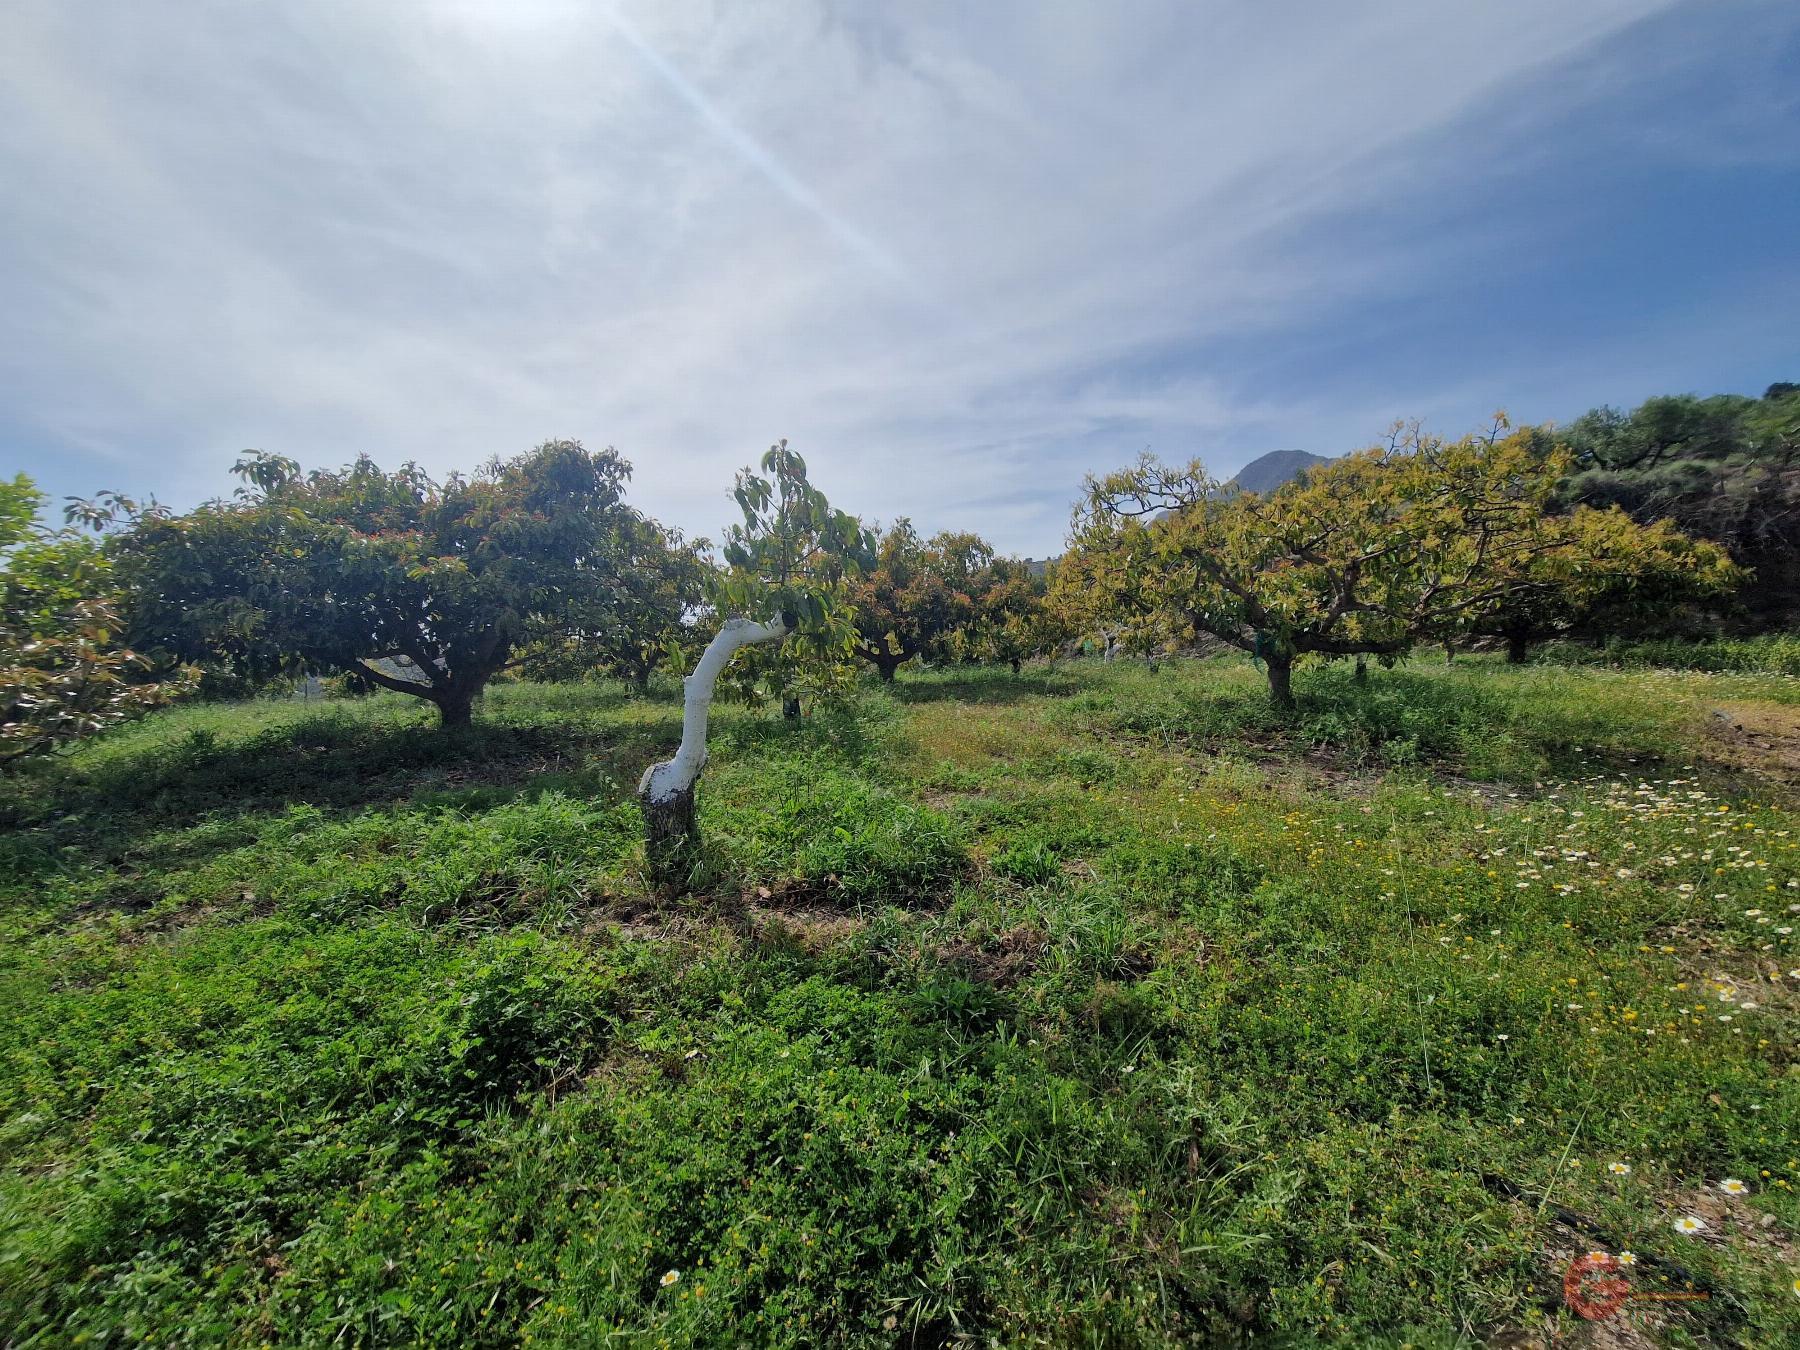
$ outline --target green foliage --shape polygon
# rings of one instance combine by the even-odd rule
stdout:
[[[1317,466],[1268,495],[1226,491],[1196,462],[1178,470],[1146,457],[1134,467],[1089,483],[1086,502],[1077,515],[1076,550],[1092,557],[1070,569],[1070,586],[1091,577],[1102,617],[1133,632],[1139,649],[1175,635],[1209,633],[1265,662],[1276,705],[1291,706],[1290,671],[1304,655],[1395,657],[1421,641],[1453,642],[1472,634],[1502,631],[1519,641],[1575,622],[1606,604],[1665,605],[1678,597],[1724,590],[1735,577],[1718,548],[1688,540],[1669,526],[1639,527],[1618,511],[1557,513],[1552,499],[1570,459],[1534,429],[1509,434],[1501,417],[1490,434],[1448,443],[1413,426],[1398,428],[1390,444]]]
[[[186,515],[142,512],[112,547],[132,594],[131,630],[138,646],[195,661],[210,660],[253,679],[294,668],[331,669],[436,704],[445,725],[465,724],[474,700],[523,648],[557,646],[604,627],[629,646],[620,630],[662,611],[633,574],[644,550],[667,542],[620,500],[629,467],[614,451],[589,452],[575,441],[554,441],[512,460],[491,462],[471,478],[454,475],[440,485],[411,463],[387,474],[365,456],[341,471],[302,473],[292,461],[257,451],[236,466],[246,483],[233,500],[212,501]],[[661,639],[661,634],[637,632],[633,640]]]
[[[852,587],[857,574],[872,561],[873,539],[854,517],[835,509],[808,479],[805,462],[783,439],[763,456],[760,475],[747,468],[739,472],[734,493],[744,521],[727,529],[723,552],[730,570],[714,584],[713,607],[719,615],[769,621],[781,616],[793,632],[778,644],[751,647],[739,654],[727,671],[725,687],[741,701],[753,704],[777,697],[795,714],[803,701],[818,704],[842,700],[855,679],[855,610]]]
[[[1613,640],[1597,646],[1572,643],[1550,643],[1536,656],[1539,661],[1571,665],[1602,665],[1629,668],[1656,668],[1800,676],[1800,635],[1772,634],[1758,637],[1696,641],[1676,639],[1628,641]]]
[[[1741,593],[1746,608],[1764,624],[1785,624],[1800,614],[1795,598],[1800,595],[1800,394],[1792,384],[1777,383],[1761,399],[1732,395],[1655,397],[1628,413],[1610,408],[1593,409],[1557,432],[1575,455],[1572,475],[1561,491],[1566,501],[1621,508],[1641,522],[1669,519],[1685,533],[1722,544],[1757,580]]]
[[[714,773],[705,819],[707,832],[732,861],[738,874],[764,884],[790,879],[803,887],[854,903],[884,900],[902,904],[922,903],[963,869],[964,853],[958,830],[942,816],[833,765],[830,757],[787,759],[755,773],[753,783],[741,769]]]
[[[1638,684],[1614,690],[1596,707],[1594,678],[1586,672],[1542,667],[1521,668],[1516,678],[1501,680],[1491,660],[1466,658],[1450,669],[1413,662],[1360,683],[1342,664],[1316,667],[1296,681],[1296,709],[1281,713],[1260,696],[1246,663],[1219,661],[1217,676],[1199,686],[1130,669],[1119,670],[1115,694],[1071,698],[1061,714],[1074,726],[1129,732],[1166,745],[1185,745],[1227,755],[1315,754],[1365,769],[1439,766],[1477,780],[1524,780],[1598,767],[1613,758],[1674,757],[1707,712],[1653,684]]]
[[[192,688],[193,671],[165,670],[158,679],[151,666],[120,640],[119,598],[111,567],[96,539],[68,529],[55,531],[38,522],[43,497],[23,474],[0,484],[0,765],[49,752],[135,718]]]
[[[521,669],[533,679],[571,679],[593,674],[626,680],[641,692],[647,689],[653,673],[667,662],[679,667],[690,663],[696,643],[695,614],[705,602],[714,576],[705,541],[685,542],[680,533],[628,512],[617,523],[614,583],[602,591],[588,593],[571,605],[568,627],[534,643],[526,652]]]
[[[1042,589],[1020,561],[996,557],[991,546],[972,533],[942,532],[925,541],[905,518],[895,522],[877,543],[873,565],[866,569],[853,590],[858,636],[856,655],[874,664],[888,681],[899,667],[916,657],[935,662],[959,658],[1016,664],[1036,651],[1041,641],[1038,619]]]

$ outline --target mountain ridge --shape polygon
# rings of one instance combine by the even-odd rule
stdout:
[[[1264,454],[1244,465],[1233,478],[1224,483],[1224,488],[1261,494],[1272,491],[1311,467],[1329,462],[1329,457],[1302,450],[1276,450]]]

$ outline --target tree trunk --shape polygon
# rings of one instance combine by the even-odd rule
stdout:
[[[790,695],[783,699],[783,718],[787,720],[797,720],[803,715],[800,697]]]
[[[640,795],[645,823],[645,845],[647,870],[653,886],[659,893],[674,894],[686,890],[701,859],[701,843],[696,815],[697,775],[695,781],[684,788],[676,788],[664,800],[653,800],[646,792]]]
[[[638,667],[634,674],[633,683],[636,693],[642,695],[649,693],[652,670],[648,667]]]
[[[1016,676],[1021,673],[1022,666],[1020,658],[1015,657],[1010,659],[1010,665],[1012,673]]]
[[[877,661],[881,679],[885,683],[893,683],[896,678],[896,674],[899,663],[898,661]]]
[[[1456,646],[1452,643],[1446,642],[1444,646],[1445,660],[1446,666],[1453,666],[1456,661]]]
[[[1271,700],[1278,709],[1291,710],[1296,706],[1291,686],[1292,656],[1265,654]]]
[[[473,694],[459,692],[446,694],[435,701],[440,714],[440,725],[442,729],[464,728],[471,725]]]
[[[1507,663],[1512,664],[1524,664],[1528,655],[1530,638],[1528,633],[1514,629],[1506,634],[1507,648]]]
[[[1355,658],[1354,679],[1357,684],[1367,684],[1368,670],[1365,656],[1359,653]]]
[[[706,736],[710,707],[719,674],[736,651],[743,646],[784,638],[794,625],[790,615],[764,624],[740,618],[728,620],[707,646],[691,674],[684,679],[683,735],[674,757],[651,765],[641,778],[637,794],[645,817],[647,870],[652,887],[660,894],[674,894],[686,888],[700,858],[700,845],[695,807],[698,780],[706,759]]]

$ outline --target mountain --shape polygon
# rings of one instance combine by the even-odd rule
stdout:
[[[1245,465],[1224,487],[1261,494],[1272,491],[1310,467],[1328,462],[1329,458],[1301,450],[1281,450],[1267,453]]]

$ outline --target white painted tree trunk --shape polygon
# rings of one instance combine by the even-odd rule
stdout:
[[[691,789],[706,761],[706,738],[710,709],[718,677],[733,655],[742,647],[782,638],[790,629],[781,618],[763,624],[736,617],[727,621],[709,643],[691,674],[684,678],[683,737],[673,758],[649,766],[640,781],[639,792],[652,802],[665,802],[677,793]]]
[[[781,639],[792,630],[784,617],[763,624],[742,618],[729,619],[709,643],[690,675],[684,678],[683,735],[674,757],[651,765],[642,776],[638,790],[646,824],[646,857],[653,885],[660,890],[677,890],[687,879],[697,855],[698,838],[694,807],[694,790],[707,758],[706,739],[710,710],[718,678],[734,654],[745,646]]]

